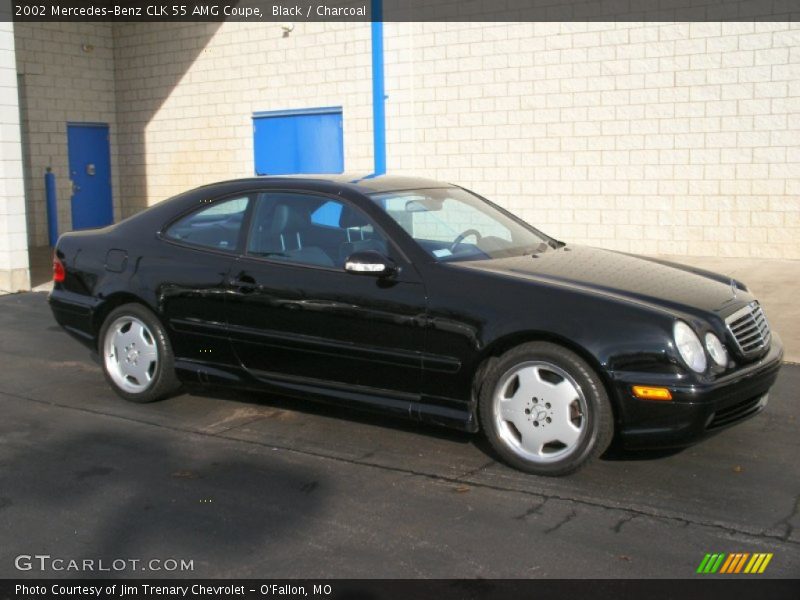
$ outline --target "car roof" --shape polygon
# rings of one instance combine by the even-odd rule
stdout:
[[[264,176],[238,179],[217,183],[213,185],[240,183],[244,185],[257,185],[264,182],[279,183],[283,181],[293,186],[304,183],[313,184],[328,184],[332,187],[347,188],[366,194],[406,190],[433,188],[444,188],[455,187],[451,184],[419,177],[392,175],[363,175],[348,173],[341,174],[312,174]]]

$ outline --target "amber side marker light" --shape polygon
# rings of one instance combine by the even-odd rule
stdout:
[[[633,386],[633,393],[636,398],[648,400],[653,400],[668,401],[673,399],[669,389],[661,387],[637,386]]]
[[[66,274],[64,267],[60,260],[56,257],[53,258],[53,282],[64,282]]]

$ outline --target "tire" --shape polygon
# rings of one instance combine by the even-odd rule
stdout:
[[[148,309],[141,304],[129,303],[118,307],[110,312],[101,327],[99,339],[99,350],[105,378],[117,394],[128,401],[146,403],[163,399],[177,391],[181,387],[174,370],[174,356],[170,342],[158,318]]]
[[[530,342],[509,350],[489,365],[480,384],[479,413],[482,428],[494,450],[510,465],[525,472],[548,476],[559,476],[574,472],[605,451],[612,441],[614,430],[613,413],[606,390],[598,376],[584,360],[564,347],[549,342]]]

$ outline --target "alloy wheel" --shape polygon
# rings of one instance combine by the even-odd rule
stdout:
[[[493,416],[499,438],[507,448],[522,459],[536,463],[549,463],[563,459],[577,448],[588,430],[586,398],[579,385],[565,370],[552,363],[540,361],[517,364],[503,375],[496,386],[493,397]]]
[[[116,385],[130,393],[142,393],[151,386],[158,366],[158,347],[151,331],[141,320],[132,316],[122,316],[114,321],[107,330],[104,345],[104,361],[107,372]]]

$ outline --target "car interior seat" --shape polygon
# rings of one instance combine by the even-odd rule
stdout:
[[[251,251],[257,254],[266,255],[277,258],[282,257],[303,263],[334,267],[334,261],[320,248],[316,246],[305,246],[304,241],[304,233],[310,226],[309,215],[301,208],[278,202],[274,207],[270,218],[262,218],[267,215],[257,215],[258,223],[254,232],[254,240],[251,244]]]

